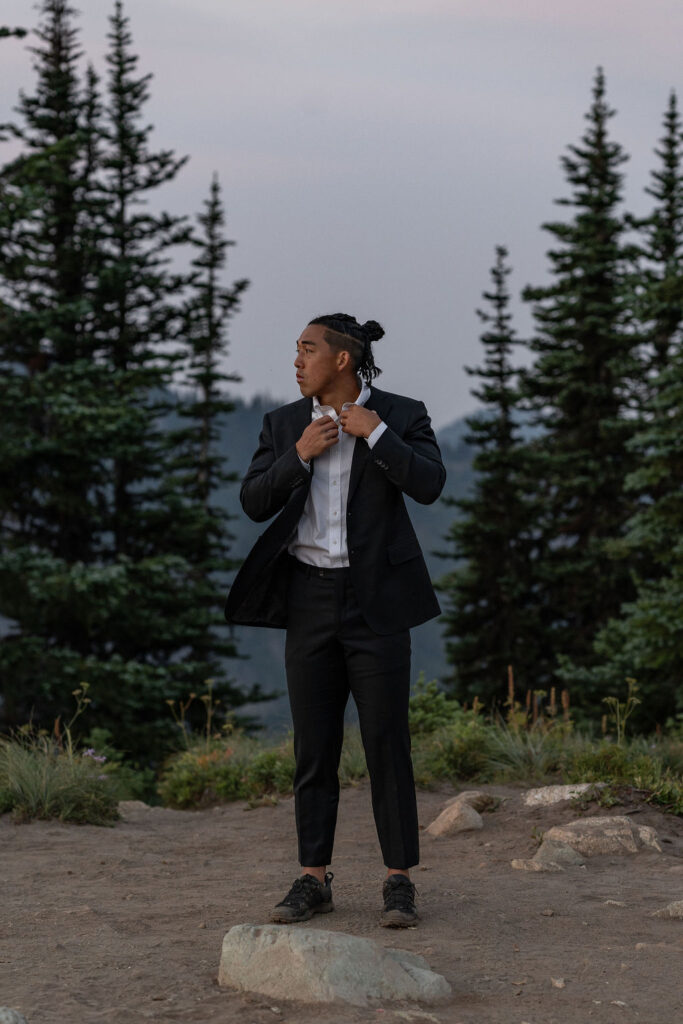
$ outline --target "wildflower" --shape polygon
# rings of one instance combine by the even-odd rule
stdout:
[[[102,764],[107,761],[107,757],[103,755],[97,755],[94,748],[89,748],[83,752],[83,757],[90,757],[94,762],[98,764]]]

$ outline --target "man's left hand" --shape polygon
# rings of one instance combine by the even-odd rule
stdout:
[[[382,421],[377,413],[362,406],[355,404],[341,411],[340,420],[343,432],[354,436],[367,438],[372,432]]]

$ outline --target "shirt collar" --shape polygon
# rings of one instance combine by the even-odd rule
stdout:
[[[324,415],[330,415],[335,419],[337,419],[336,411],[330,406],[322,406],[319,401],[318,396],[313,396],[312,414],[313,418],[318,418]],[[371,393],[371,389],[365,381],[363,381],[360,393],[354,403],[343,403],[342,409],[347,408],[354,404],[364,406],[369,398]]]

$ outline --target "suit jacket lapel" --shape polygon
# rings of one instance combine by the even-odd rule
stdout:
[[[347,503],[351,500],[370,456],[371,450],[365,440],[358,437],[355,442],[348,490]],[[366,408],[376,411],[385,422],[392,404],[385,398],[385,393],[371,386],[371,393],[365,405]]]

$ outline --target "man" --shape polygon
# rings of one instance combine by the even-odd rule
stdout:
[[[297,341],[296,378],[303,398],[266,415],[256,452],[242,484],[240,499],[245,512],[257,522],[277,516],[247,557],[231,589],[224,611],[229,622],[286,628],[286,674],[293,721],[296,765],[294,791],[301,874],[270,918],[281,923],[299,921],[333,910],[330,865],[339,799],[338,767],[343,737],[343,712],[350,692],[355,699],[371,784],[373,811],[387,874],[383,887],[384,908],[380,923],[394,928],[415,925],[417,915],[409,869],[419,862],[418,825],[408,723],[410,668],[410,628],[441,612],[402,495],[426,504],[436,501],[445,483],[445,471],[424,403],[380,390],[369,383],[378,373],[371,345],[385,334],[374,320],[362,325],[345,313],[312,319]]]

